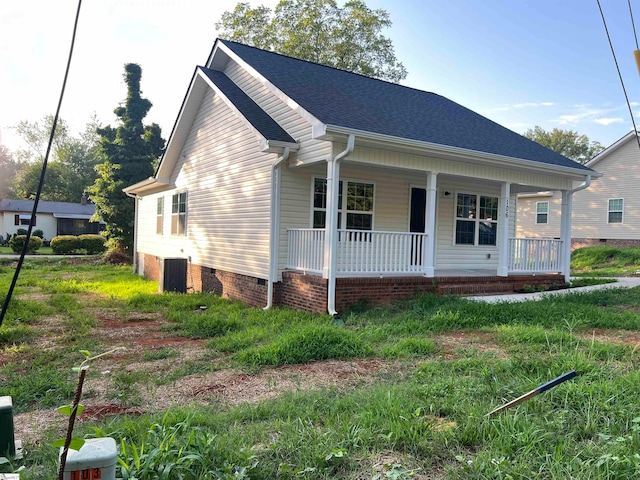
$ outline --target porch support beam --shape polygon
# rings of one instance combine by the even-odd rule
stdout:
[[[561,217],[561,227],[560,238],[562,242],[561,246],[560,263],[564,277],[566,282],[570,282],[570,267],[571,247],[572,213],[572,191],[562,190]]]
[[[509,252],[509,217],[510,185],[509,181],[501,184],[501,195],[499,209],[499,218],[498,227],[501,226],[500,235],[498,242],[499,248],[499,253],[497,275],[504,277],[508,276]]]
[[[435,276],[435,252],[436,214],[437,172],[427,172],[425,219],[425,232],[427,236],[423,253],[425,273],[425,277],[432,278]]]

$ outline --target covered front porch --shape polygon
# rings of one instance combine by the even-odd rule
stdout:
[[[547,273],[556,274],[563,273],[563,240],[539,238],[508,238],[507,255],[498,259],[498,269],[459,268],[437,269],[436,254],[429,246],[428,234],[420,233],[350,230],[338,229],[337,234],[336,277],[395,277],[399,276],[454,277],[505,276],[498,273],[507,271],[507,275],[540,274]],[[298,228],[289,228],[288,233],[288,252],[286,268],[307,274],[322,275],[325,270],[326,229]]]

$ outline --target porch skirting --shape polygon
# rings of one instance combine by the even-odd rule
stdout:
[[[370,306],[391,303],[413,297],[417,294],[429,292],[445,295],[470,295],[512,293],[526,286],[535,287],[564,283],[564,276],[556,274],[538,274],[536,275],[511,275],[507,277],[493,276],[439,276],[432,278],[420,276],[394,277],[353,277],[336,279],[336,307],[338,312],[342,312],[359,303]],[[267,304],[268,280],[189,263],[187,267],[186,292],[212,292],[227,298],[241,301],[253,307],[261,308]],[[284,271],[282,281],[274,284],[274,305],[326,314],[327,306],[328,281],[318,275],[311,275],[293,271]],[[159,280],[162,258],[152,255],[139,253],[139,262],[143,267],[145,277],[154,280]]]

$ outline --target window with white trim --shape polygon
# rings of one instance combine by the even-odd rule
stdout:
[[[374,196],[375,186],[371,183],[345,180],[339,182],[338,207],[338,228],[352,230],[373,230]],[[313,228],[324,228],[326,221],[326,209],[327,183],[325,178],[314,178],[313,189],[313,213],[312,222]],[[343,186],[346,182],[346,196],[343,192]]]
[[[549,204],[548,200],[543,202],[536,202],[536,224],[548,224],[549,208]]]
[[[172,205],[171,228],[171,235],[186,235],[187,221],[187,193],[185,192],[172,195]]]
[[[484,246],[488,245],[495,246],[497,242],[498,197],[494,197],[463,193],[458,193],[456,197],[456,202],[455,245],[465,245]]]
[[[163,232],[163,228],[164,208],[164,197],[162,196],[157,198],[157,204],[156,227],[156,233],[162,236]]]
[[[624,202],[624,198],[618,198],[614,199],[608,199],[608,223],[623,223]]]

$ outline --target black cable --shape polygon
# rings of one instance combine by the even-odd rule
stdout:
[[[78,4],[77,8],[69,54],[62,87],[56,111],[53,122],[40,176],[39,183],[35,197],[27,233],[23,247],[8,293],[4,300],[2,308],[0,312],[0,327],[2,326],[13,292],[27,252],[39,201],[44,181],[48,161],[54,138],[62,102],[64,95],[69,72],[75,41],[79,17],[82,0],[78,0]]]
[[[633,29],[636,46],[636,50],[640,50],[640,48],[638,45],[638,39],[636,31],[635,25],[632,8],[631,5],[631,0],[628,0],[628,3],[631,20],[632,25]]]
[[[640,150],[640,139],[636,126],[635,121],[632,110],[624,83],[614,49],[610,35],[607,26],[604,14],[599,0],[597,2],[600,12],[608,40],[613,57],[626,101],[635,134],[637,143]]]

